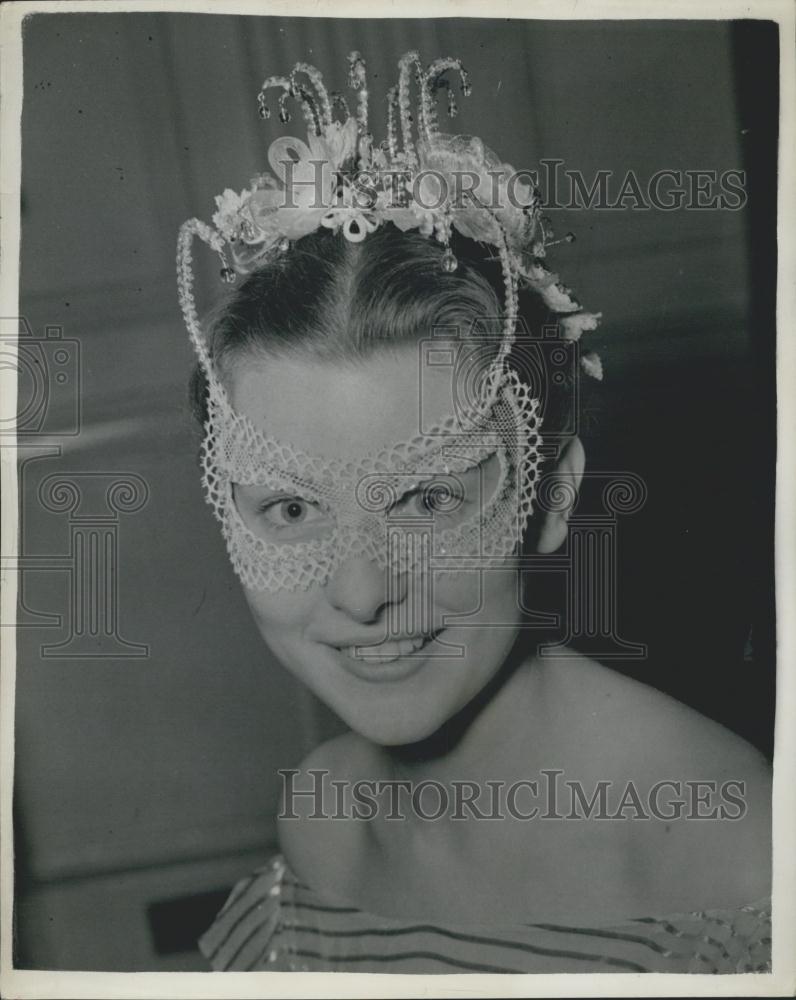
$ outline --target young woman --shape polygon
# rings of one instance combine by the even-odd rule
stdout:
[[[302,64],[266,85],[302,103],[309,127],[308,142],[278,140],[268,158],[281,183],[260,176],[243,195],[224,192],[212,229],[192,219],[180,233],[179,277],[182,308],[200,359],[193,390],[205,430],[204,481],[257,625],[273,653],[348,725],[350,732],[317,748],[287,780],[280,819],[281,855],[237,886],[200,945],[213,968],[420,972],[759,971],[770,961],[769,778],[764,760],[743,741],[674,700],[575,653],[553,658],[538,655],[529,626],[533,553],[552,554],[564,544],[585,461],[583,446],[560,422],[563,397],[574,388],[520,377],[539,350],[532,332],[551,315],[569,346],[598,323],[542,263],[549,240],[534,192],[509,180],[515,173],[477,140],[438,132],[432,97],[459,63],[440,59],[426,68],[409,52],[391,99],[387,142],[376,148],[368,130],[364,62],[351,56],[351,84],[360,91],[357,116],[338,121],[317,70]],[[236,285],[210,324],[200,325],[193,299],[189,243],[197,234],[223,257],[223,276]],[[410,70],[420,87],[415,144],[409,107]],[[587,353],[582,368],[599,375],[599,360]],[[466,173],[471,197],[451,186]]]

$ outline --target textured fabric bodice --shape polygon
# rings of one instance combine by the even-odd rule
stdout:
[[[236,885],[216,920],[198,944],[215,971],[349,971],[388,973],[457,973],[466,972],[511,973],[614,972],[727,973],[770,971],[771,951],[770,903],[765,899],[741,907],[635,918],[609,925],[569,925],[541,923],[495,925],[479,923],[477,912],[465,926],[373,915],[302,884],[279,855]]]

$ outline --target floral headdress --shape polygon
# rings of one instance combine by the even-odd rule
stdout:
[[[414,229],[445,244],[440,266],[450,272],[458,266],[450,245],[452,231],[496,248],[502,264],[505,289],[505,330],[501,361],[512,347],[517,319],[517,293],[520,283],[535,290],[557,317],[564,339],[577,341],[583,332],[596,329],[602,314],[587,312],[543,261],[551,243],[573,241],[572,233],[555,242],[542,210],[540,192],[475,136],[442,134],[438,129],[436,101],[438,90],[446,90],[449,117],[457,115],[457,104],[447,73],[458,72],[462,94],[470,95],[468,75],[458,58],[438,58],[424,68],[416,51],[407,52],[399,61],[399,83],[388,92],[387,138],[377,145],[369,129],[366,63],[357,51],[349,55],[349,86],[358,94],[354,116],[343,94],[327,91],[320,70],[305,62],[297,62],[288,76],[267,77],[258,96],[260,116],[270,118],[265,92],[279,88],[279,118],[284,124],[291,120],[287,99],[299,101],[308,128],[307,141],[283,136],[272,143],[267,154],[272,173],[259,174],[242,193],[227,189],[215,199],[214,229],[193,218],[180,231],[180,278],[190,257],[190,242],[196,234],[220,254],[222,279],[232,282],[288,249],[292,242],[323,227],[342,232],[347,240],[358,243],[387,221],[404,231]],[[581,355],[581,364],[587,373],[601,379],[602,367],[596,353]],[[193,297],[181,280],[179,297],[188,321]],[[415,117],[411,111],[410,86],[413,73],[419,93]]]

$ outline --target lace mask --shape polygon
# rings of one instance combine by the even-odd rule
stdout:
[[[421,435],[350,462],[310,455],[264,434],[244,415],[235,412],[217,379],[210,380],[209,410],[202,451],[203,481],[207,498],[221,524],[232,566],[245,587],[261,591],[300,590],[325,583],[341,564],[352,557],[364,557],[396,573],[470,568],[506,558],[515,552],[532,509],[540,455],[538,403],[511,370],[505,369],[485,404],[451,416]],[[309,504],[315,516],[308,523],[280,526],[258,515],[254,532],[244,521],[235,500],[233,485],[265,487],[279,497],[275,504]],[[486,462],[497,471],[488,494],[472,488]]]

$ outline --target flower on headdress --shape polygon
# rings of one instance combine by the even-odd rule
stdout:
[[[534,187],[525,181],[510,163],[503,163],[498,171],[493,171],[497,186],[495,215],[502,228],[509,246],[519,253],[538,238],[538,211]]]
[[[397,228],[404,232],[414,229],[418,229],[421,235],[430,236],[434,231],[434,215],[430,212],[425,212],[417,207],[408,208],[393,208],[385,209],[383,213],[387,219],[393,223]]]
[[[358,149],[357,125],[355,118],[349,117],[345,123],[334,121],[326,127],[321,141],[325,154],[324,158],[330,162],[333,170],[339,169],[348,159],[355,155]],[[312,149],[314,139],[318,149],[317,141],[320,137],[310,135],[309,138]]]
[[[596,352],[591,351],[581,357],[580,362],[582,368],[586,374],[600,381],[603,379],[603,368],[601,360],[599,356]]]
[[[453,225],[462,235],[473,240],[494,245],[500,243],[500,228],[498,224],[485,208],[474,206],[469,208],[457,209],[453,217]]]
[[[583,333],[597,329],[602,316],[602,312],[594,313],[583,311],[578,312],[564,315],[559,321],[562,331],[563,339],[571,341],[578,341]]]
[[[502,216],[508,208],[521,215],[521,210],[510,205],[507,192],[509,169],[475,136],[452,136],[440,134],[434,137],[433,142],[418,143],[419,162],[422,178],[418,188],[418,193],[423,204],[437,204],[444,196],[452,212],[452,224],[464,237],[495,245],[502,241],[504,221]]]
[[[559,275],[549,270],[535,255],[532,247],[530,252],[526,249],[517,254],[517,265],[519,274],[526,284],[538,291],[548,287],[552,284],[559,282]]]
[[[288,197],[284,188],[270,187],[256,190],[248,201],[246,209],[251,218],[255,228],[255,239],[261,241],[284,236],[290,239],[295,240],[316,230],[329,206],[322,203],[317,207],[307,204],[314,196],[312,191],[302,197],[301,188],[294,192],[291,186],[292,204],[285,204]],[[293,180],[298,183],[307,179],[302,177],[301,171],[297,170]]]
[[[239,213],[251,193],[246,190],[240,194],[227,187],[221,195],[215,197],[217,210],[212,219],[214,226],[228,240],[236,238],[240,227],[240,221]]]
[[[540,291],[542,298],[552,311],[559,313],[578,312],[581,308],[580,303],[574,298],[570,289],[563,285],[557,282],[548,285]]]
[[[229,241],[239,239],[248,244],[272,243],[283,237],[295,240],[316,230],[327,212],[332,208],[337,181],[336,173],[357,151],[357,129],[355,120],[350,118],[344,123],[334,122],[327,126],[321,136],[308,132],[307,143],[299,139],[283,136],[270,145],[268,157],[274,175],[264,174],[255,179],[251,189],[240,194],[228,189],[215,199],[218,210],[213,217],[214,226]]]
[[[391,192],[380,192],[377,198],[376,210],[399,229],[404,232],[417,228],[422,235],[429,236],[434,233],[435,217],[432,212],[410,197],[406,205],[394,205]],[[411,191],[411,185],[407,183],[406,189]]]
[[[268,154],[269,163],[278,179],[271,177],[253,191],[245,209],[253,224],[256,239],[265,240],[283,237],[295,240],[316,230],[331,204],[333,176],[331,163],[323,139],[312,134],[308,134],[309,146],[299,139],[281,137],[271,144]]]

